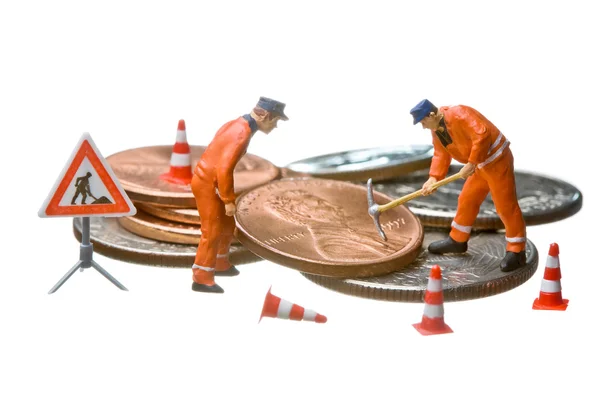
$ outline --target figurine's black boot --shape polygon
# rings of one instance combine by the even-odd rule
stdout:
[[[457,242],[449,236],[446,239],[434,242],[429,245],[428,250],[431,253],[437,254],[454,253],[463,253],[467,251],[468,247],[467,242]]]
[[[192,286],[192,290],[197,292],[214,293],[224,293],[224,291],[220,286],[216,284],[212,285],[198,284],[200,283],[193,282]]]
[[[231,267],[226,270],[221,270],[223,271],[216,270],[215,272],[215,276],[226,276],[230,277],[239,275],[240,272],[239,271],[236,267],[232,265]]]
[[[522,267],[526,265],[526,259],[525,250],[518,253],[507,251],[506,254],[501,263],[500,269],[504,272],[509,272],[517,269]]]

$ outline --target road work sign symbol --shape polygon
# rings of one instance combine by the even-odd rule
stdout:
[[[131,201],[121,186],[110,166],[98,150],[89,133],[84,133],[78,143],[50,193],[37,214],[41,217],[116,216],[134,215],[136,210]]]

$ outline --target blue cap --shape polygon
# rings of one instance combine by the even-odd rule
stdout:
[[[410,113],[414,119],[413,124],[415,125],[421,121],[424,118],[429,115],[429,113],[433,111],[435,107],[428,99],[424,99],[411,109]]]
[[[287,121],[288,117],[284,114],[285,103],[280,102],[269,98],[264,97],[260,97],[259,102],[258,100],[257,106],[265,110],[275,114],[279,115],[282,120]]]

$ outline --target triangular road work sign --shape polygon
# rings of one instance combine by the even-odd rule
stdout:
[[[84,133],[78,143],[50,193],[37,214],[42,217],[119,216],[134,215],[137,211],[122,187],[107,161],[103,157],[97,148],[89,133]]]

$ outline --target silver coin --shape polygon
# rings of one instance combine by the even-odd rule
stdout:
[[[518,201],[527,225],[535,225],[553,222],[570,217],[581,209],[583,200],[582,193],[574,186],[566,182],[549,177],[516,171],[515,176]],[[419,217],[423,225],[433,227],[449,227],[457,211],[458,199],[465,181],[460,179],[441,187],[432,195],[419,197],[405,204],[409,209]],[[428,176],[419,173],[384,182],[380,182],[373,185],[374,190],[388,195],[394,198],[398,198],[421,189]],[[486,230],[505,229],[497,213],[490,194],[481,206],[473,229]],[[462,166],[451,165],[448,175],[456,174]]]
[[[197,249],[197,245],[188,245],[163,242],[138,236],[121,227],[116,218],[90,217],[90,241],[94,246],[94,251],[111,258],[134,263],[162,267],[177,267],[190,268],[193,264]],[[231,245],[229,259],[234,266],[263,260],[240,245]],[[81,241],[81,218],[73,218],[73,231],[76,238]]]
[[[429,243],[446,238],[448,232],[426,231],[422,251],[415,261],[400,271],[384,276],[360,279],[341,279],[302,273],[308,279],[320,285],[336,291],[360,297],[399,302],[423,302],[431,267],[437,264],[442,270],[444,301],[455,301],[486,297],[504,292],[523,284],[535,273],[538,263],[538,252],[533,243],[528,239],[526,249],[526,266],[514,271],[506,273],[500,270],[500,264],[505,252],[505,234],[485,232],[474,233],[470,239],[468,252],[463,254],[442,255],[432,254],[426,250]]]
[[[331,179],[354,181],[365,181],[371,178],[375,181],[394,178],[415,171],[429,168],[433,154],[433,145],[411,145],[353,150],[317,156],[297,161],[285,166],[290,170],[300,173],[304,173],[316,177]]]

